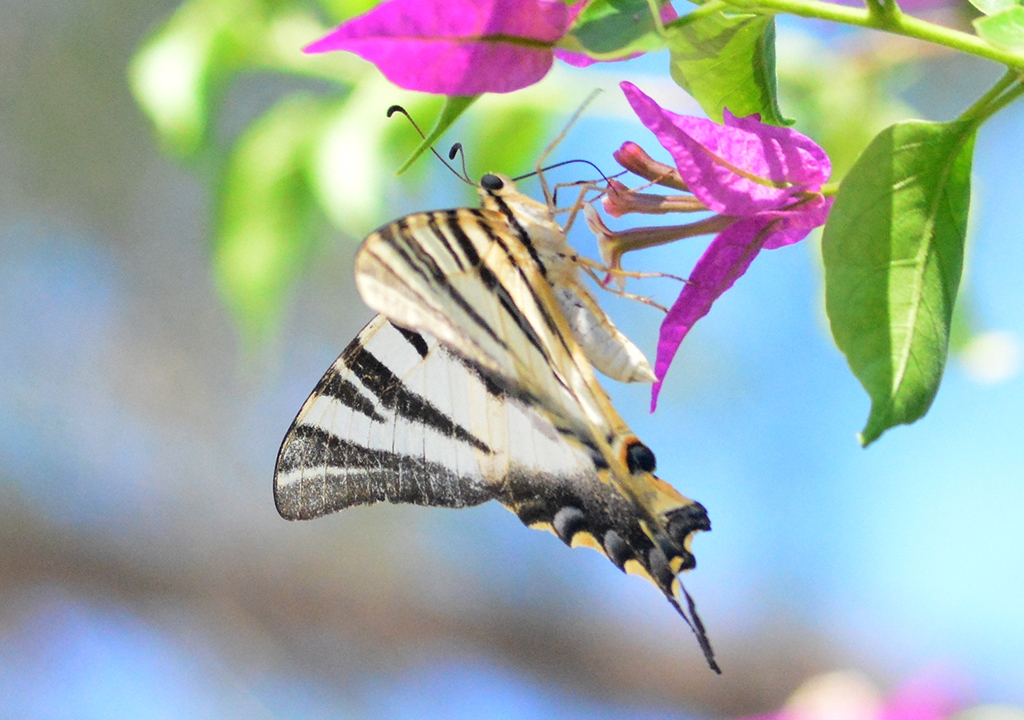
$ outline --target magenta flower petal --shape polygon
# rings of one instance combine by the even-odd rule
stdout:
[[[585,68],[600,61],[591,58],[585,54],[556,48],[553,52],[557,58],[574,67]],[[578,16],[587,5],[590,0],[580,0],[573,3],[568,9],[568,25],[571,27]]]
[[[740,219],[716,236],[696,265],[689,279],[660,327],[655,368],[656,381],[652,390],[651,412],[655,410],[662,383],[669,367],[681,343],[697,320],[706,315],[714,302],[744,274],[761,249],[774,249],[794,243],[802,239],[814,228],[824,223],[833,200],[819,196],[801,206],[799,211],[771,211]]]
[[[664,110],[631,83],[624,82],[620,85],[637,115],[671,154],[681,175],[694,194],[715,212],[728,215],[749,216],[762,211],[781,209],[796,195],[803,192],[816,192],[829,177],[831,168],[827,154],[810,139],[795,131],[762,124],[756,117],[736,118],[726,111],[724,126],[706,119],[683,116]]]
[[[945,720],[964,707],[963,697],[964,693],[955,689],[958,684],[955,679],[936,678],[921,678],[903,684],[888,700],[883,709],[879,720]]]
[[[807,236],[811,230],[825,223],[834,200],[832,197],[826,198],[819,195],[791,210],[766,212],[758,214],[758,218],[774,219],[777,223],[772,227],[772,232],[764,244],[764,249],[776,249],[797,242]]]
[[[655,409],[662,382],[681,343],[696,321],[708,313],[713,303],[735,283],[762,249],[772,249],[795,243],[826,221],[833,199],[821,196],[821,184],[828,180],[832,168],[827,154],[809,138],[789,129],[764,125],[756,115],[738,119],[725,109],[722,125],[706,119],[678,115],[664,110],[629,82],[619,84],[637,115],[673,157],[681,182],[698,201],[731,223],[709,245],[661,326],[655,369],[657,379],[652,392],[651,411]],[[645,163],[639,163],[634,171],[645,177]]]
[[[771,221],[757,217],[741,219],[720,233],[712,242],[697,263],[686,284],[661,325],[655,365],[656,380],[652,391],[651,412],[655,410],[658,396],[666,373],[680,345],[696,321],[707,314],[715,300],[733,285],[736,279],[743,275],[764,244],[766,231]]]
[[[556,48],[554,52],[555,57],[573,67],[584,68],[588,67],[601,61],[591,57],[582,53]],[[630,58],[622,58],[625,59],[632,59]]]
[[[389,80],[406,89],[448,95],[471,95],[486,92],[510,92],[537,82],[545,76],[553,63],[553,44],[565,34],[568,26],[568,13],[565,5],[557,0],[389,0],[367,13],[343,24],[304,50],[309,53],[343,50],[355,53],[376,65]]]

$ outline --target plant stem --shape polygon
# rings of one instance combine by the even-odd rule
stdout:
[[[714,216],[692,223],[682,225],[633,228],[623,231],[608,231],[604,238],[598,240],[606,244],[608,255],[613,258],[620,257],[627,252],[654,247],[687,238],[719,233],[734,223],[740,218],[724,215],[714,215]]]
[[[972,119],[981,112],[1019,78],[1019,73],[1009,69],[991,89],[987,92],[967,110],[961,114],[960,119]]]
[[[922,40],[987,59],[1020,70],[1024,71],[1024,54],[998,48],[971,34],[934,24],[902,13],[890,1],[884,4],[871,0],[870,9],[853,8],[819,0],[724,0],[733,7],[747,11],[768,11],[783,12],[802,17],[821,19],[844,24],[871,28]]]
[[[979,125],[991,116],[1024,94],[1024,83],[1021,83],[1019,75],[1014,74],[1017,82],[1016,86],[1000,95],[994,96],[987,105],[983,106],[980,101],[973,106],[961,116],[962,118],[972,120]],[[986,94],[986,98],[993,93]]]
[[[663,38],[665,37],[665,33],[663,23],[661,22],[660,9],[656,0],[647,0],[648,7],[654,24],[656,33]]]

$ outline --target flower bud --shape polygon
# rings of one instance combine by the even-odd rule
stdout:
[[[653,183],[683,191],[688,191],[688,187],[675,168],[655,160],[648,155],[640,146],[633,142],[627,141],[613,155],[616,161],[627,170]]]

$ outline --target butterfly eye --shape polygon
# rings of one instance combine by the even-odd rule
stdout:
[[[631,475],[640,472],[653,472],[656,468],[656,460],[654,454],[647,446],[637,440],[626,448],[626,463]]]
[[[496,175],[488,173],[481,177],[480,186],[487,191],[495,192],[502,189],[504,185],[504,183],[501,178]]]

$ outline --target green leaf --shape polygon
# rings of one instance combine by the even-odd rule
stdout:
[[[765,123],[776,125],[792,124],[784,118],[779,107],[775,67],[775,25],[773,15],[712,13],[700,14],[699,10],[666,26],[668,47],[671,53],[671,75],[678,84],[695,98],[710,118],[722,122],[724,107],[739,118],[758,112]]]
[[[1019,0],[969,0],[974,7],[985,15],[994,15],[1020,5]]]
[[[894,425],[912,423],[926,413],[936,395],[946,361],[953,309],[962,272],[970,192],[970,173],[976,124],[968,122],[937,123],[910,121],[890,126],[874,139],[843,181],[823,234],[822,249],[825,268],[826,306],[834,339],[872,400],[871,414],[859,438],[865,447]]]
[[[973,20],[973,24],[979,37],[996,46],[1010,50],[1016,50],[1024,48],[1024,7],[1016,6],[997,14]]]
[[[560,45],[577,52],[582,52],[600,59],[611,59],[660,49],[664,47],[664,40],[660,35],[647,0],[592,0],[577,18],[571,31]],[[664,5],[662,0],[658,5]]]
[[[832,178],[843,178],[874,137],[889,125],[916,115],[914,110],[900,101],[886,86],[886,79],[891,70],[887,65],[874,63],[851,63],[847,55],[820,42],[811,41],[790,46],[779,59],[778,70],[781,100],[793,116],[799,118],[799,131],[813,138],[826,150],[832,162]]]
[[[403,173],[426,151],[435,144],[438,140],[462,114],[471,105],[481,96],[474,95],[472,96],[450,96],[446,98],[445,104],[434,126],[397,172],[399,175]]]
[[[305,266],[315,245],[315,220],[318,216],[309,178],[311,157],[326,113],[326,101],[303,96],[291,96],[277,105],[250,126],[237,143],[224,173],[213,250],[213,267],[218,286],[248,341],[258,341],[274,328],[284,304],[287,292],[297,275]]]

